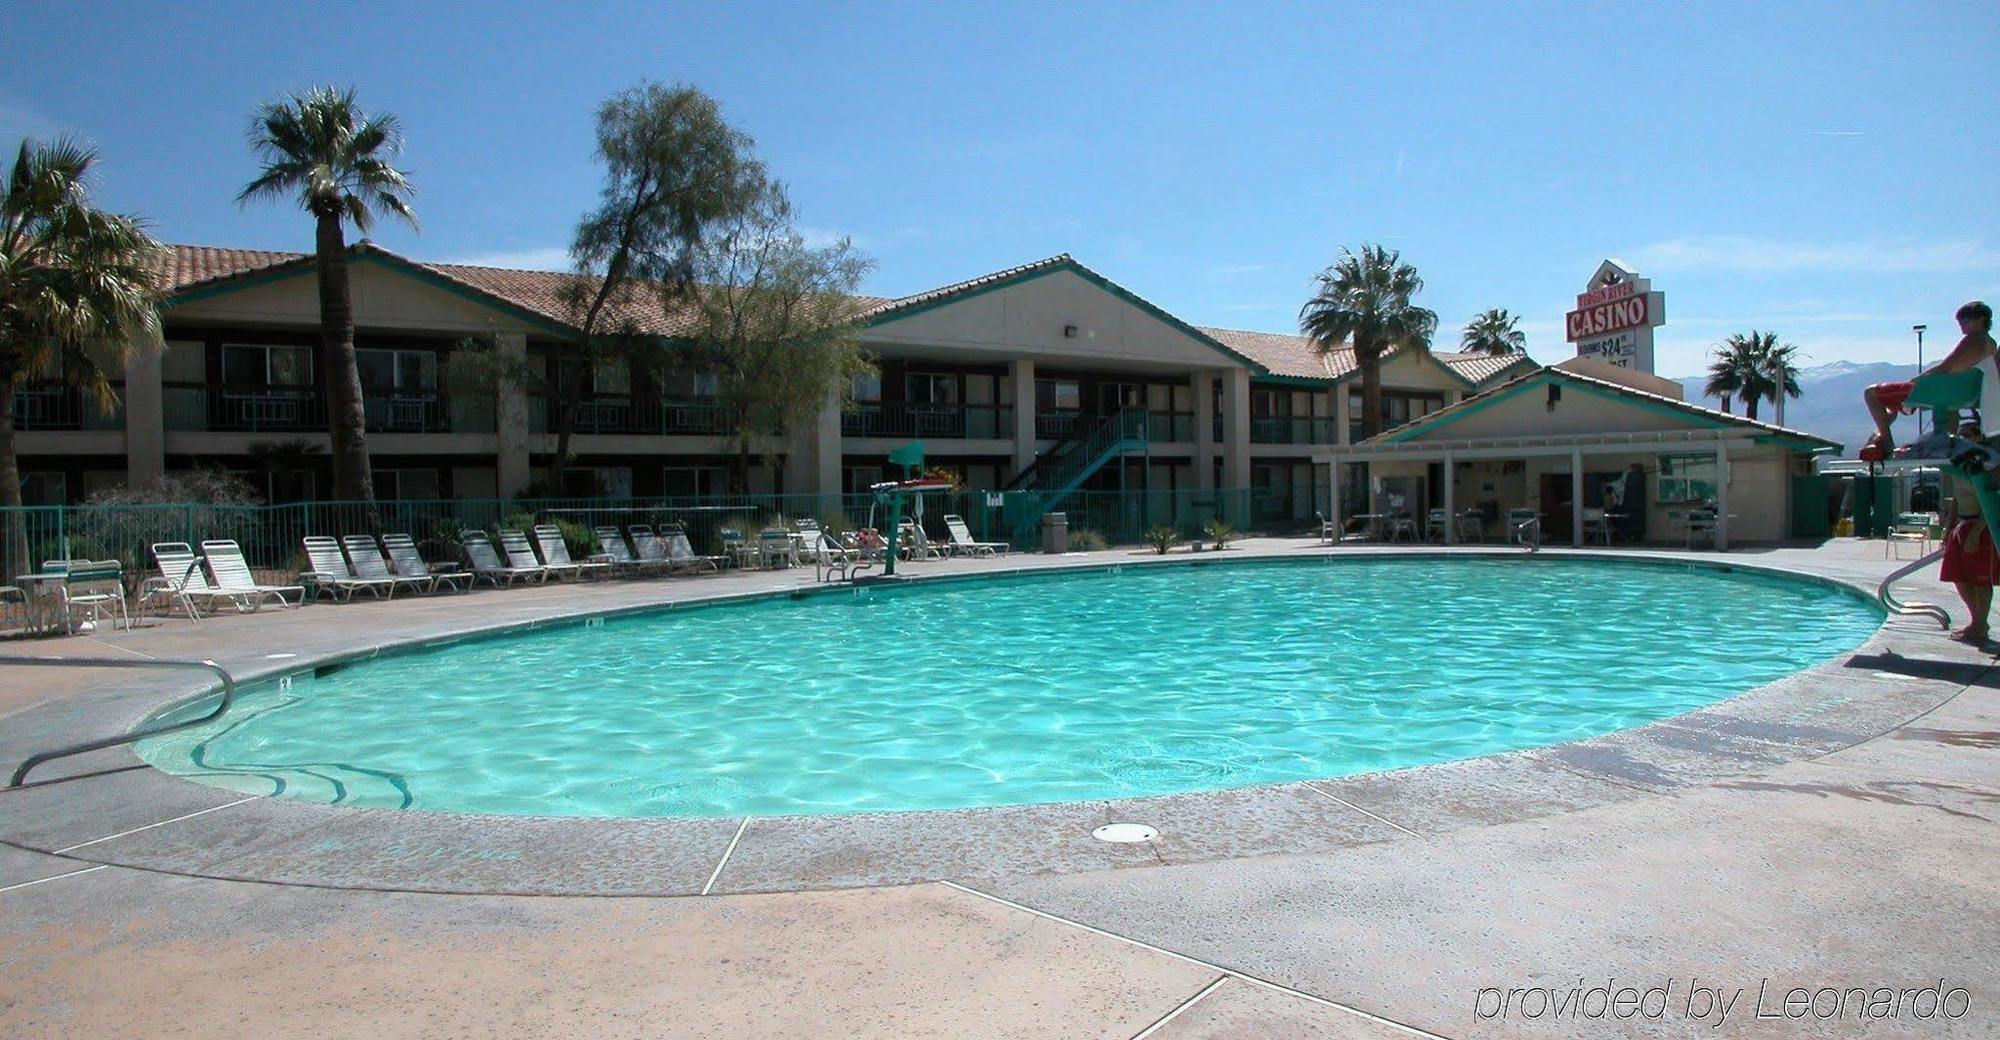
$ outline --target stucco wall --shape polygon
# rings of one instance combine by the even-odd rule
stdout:
[[[525,332],[542,328],[507,312],[422,281],[373,261],[362,260],[350,264],[350,282],[356,324],[361,328],[461,332]],[[168,322],[243,322],[316,328],[319,321],[317,286],[313,270],[309,266],[294,275],[174,307],[166,315]]]
[[[1560,385],[1561,398],[1549,408],[1546,385],[1533,385],[1493,404],[1467,406],[1478,410],[1458,418],[1426,435],[1426,439],[1456,440],[1481,437],[1636,432],[1710,428],[1711,424],[1692,416],[1675,414],[1668,405],[1652,406],[1616,395],[1613,391],[1587,390],[1574,383]]]

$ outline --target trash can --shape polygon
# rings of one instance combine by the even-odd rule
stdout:
[[[1068,524],[1066,512],[1052,512],[1044,515],[1042,522],[1043,545],[1041,550],[1046,554],[1062,554],[1068,552]]]

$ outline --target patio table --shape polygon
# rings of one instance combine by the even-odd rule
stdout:
[[[23,591],[26,605],[27,630],[32,634],[41,635],[63,633],[69,631],[68,616],[62,590],[67,576],[64,572],[37,572],[15,576],[13,583]]]

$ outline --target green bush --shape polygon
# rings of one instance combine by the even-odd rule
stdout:
[[[1231,524],[1219,518],[1209,520],[1203,530],[1214,543],[1217,550],[1225,548],[1229,542],[1238,537],[1239,533]]]
[[[579,561],[586,560],[598,551],[595,534],[592,528],[581,522],[559,518],[552,521],[559,529],[572,559]]]
[[[1144,540],[1155,549],[1156,553],[1164,555],[1175,545],[1179,544],[1183,539],[1181,533],[1176,528],[1165,526],[1157,526],[1145,531]]]
[[[1108,544],[1103,536],[1093,529],[1085,528],[1073,528],[1069,535],[1071,551],[1090,552],[1102,551],[1108,548]]]

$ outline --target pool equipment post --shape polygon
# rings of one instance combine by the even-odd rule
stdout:
[[[904,471],[902,480],[879,483],[870,487],[877,501],[888,505],[888,530],[885,541],[884,576],[894,576],[899,553],[900,531],[904,496],[921,490],[925,486],[944,486],[937,482],[927,482],[921,478],[920,471],[925,459],[923,442],[916,441],[890,452],[887,457],[890,463],[900,466]]]

